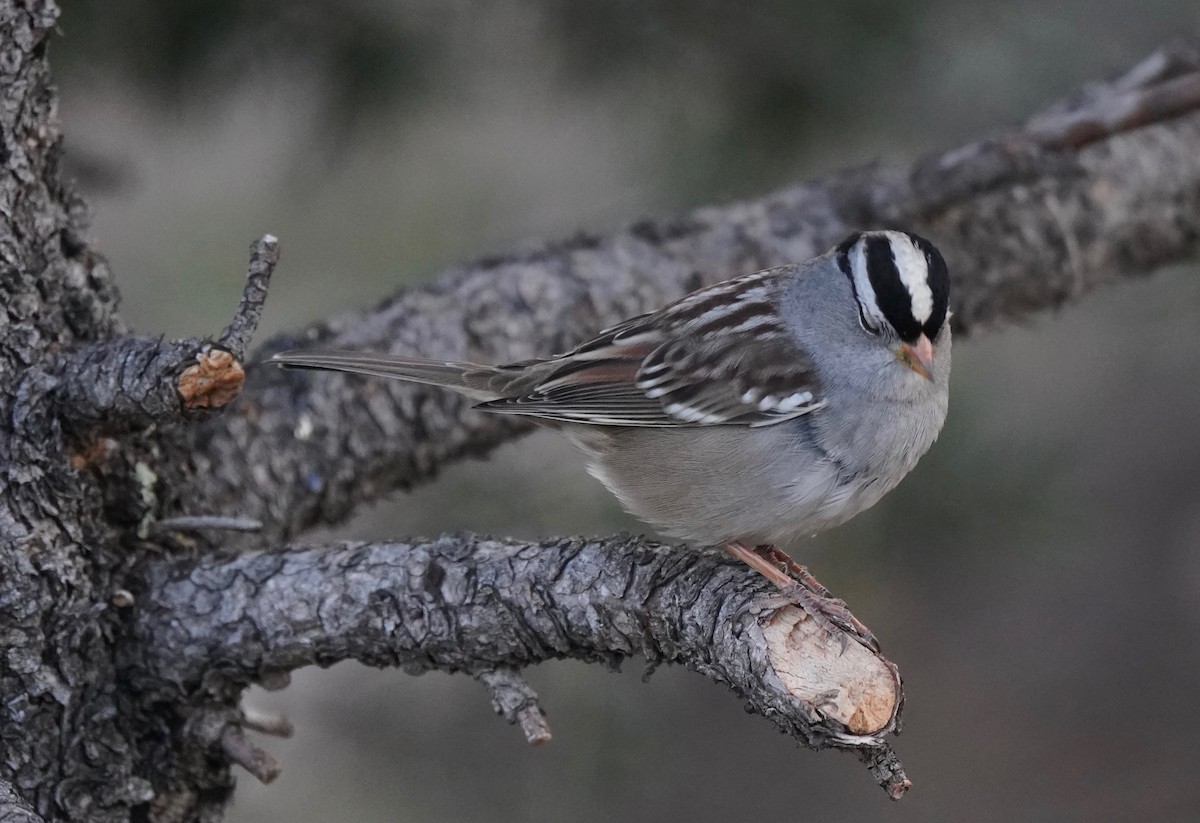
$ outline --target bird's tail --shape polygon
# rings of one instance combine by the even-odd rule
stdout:
[[[501,373],[498,368],[461,362],[433,360],[404,356],[347,351],[298,350],[278,353],[270,361],[291,369],[306,369],[329,370],[374,376],[445,387],[481,401],[497,399],[501,394],[493,387]]]

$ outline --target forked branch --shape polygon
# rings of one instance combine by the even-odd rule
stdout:
[[[229,404],[240,392],[246,378],[241,358],[261,315],[270,277],[278,258],[278,242],[272,235],[264,235],[251,246],[250,264],[242,298],[230,324],[216,341],[201,339],[168,340],[135,336],[119,337],[77,349],[61,358],[56,370],[55,407],[60,419],[78,430],[99,426],[108,432],[172,422]]]

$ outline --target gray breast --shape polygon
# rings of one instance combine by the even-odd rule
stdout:
[[[628,511],[654,526],[662,535],[710,547],[737,539],[752,544],[785,544],[838,525],[874,504],[907,474],[935,440],[946,415],[946,391],[935,383],[925,395],[867,402],[850,394],[830,397],[826,408],[786,423],[762,428],[731,426],[662,428],[567,426],[567,432],[589,457],[589,471],[616,495]]]

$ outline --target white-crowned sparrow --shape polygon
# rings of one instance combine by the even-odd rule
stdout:
[[[491,366],[356,352],[294,351],[273,358],[283,366],[338,370],[444,386],[472,397],[484,411],[531,416],[561,430],[587,454],[590,470],[633,513],[667,535],[705,546],[721,546],[771,579],[829,630],[831,623],[875,648],[874,637],[798,565],[774,546],[837,525],[874,504],[913,468],[939,434],[947,412],[951,346],[948,318],[949,277],[942,256],[926,239],[897,230],[856,233],[827,253],[809,261],[738,277],[694,292],[657,311],[629,319],[567,353],[545,359]]]

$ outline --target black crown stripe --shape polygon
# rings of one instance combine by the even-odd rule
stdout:
[[[916,341],[924,329],[912,314],[912,295],[902,280],[895,260],[890,239],[883,235],[874,235],[866,239],[865,254],[868,277],[875,292],[876,302],[882,314],[903,341],[912,343]]]
[[[928,268],[928,282],[933,296],[933,307],[929,318],[924,325],[923,330],[932,341],[939,332],[948,312],[950,284],[948,270],[943,257],[933,244],[921,236],[910,234],[910,236],[926,257]]]

